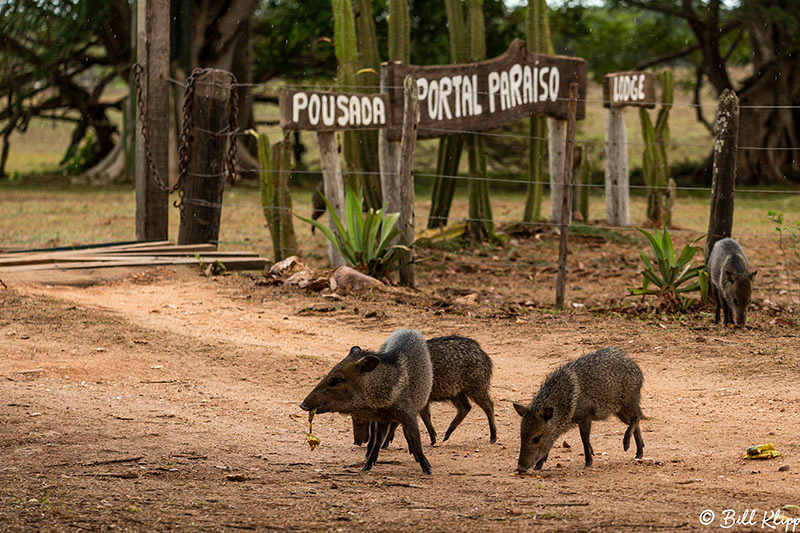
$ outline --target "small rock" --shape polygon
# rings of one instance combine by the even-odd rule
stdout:
[[[230,474],[226,476],[226,479],[230,481],[246,481],[249,479],[246,475],[242,474]]]
[[[477,305],[478,293],[472,293],[470,294],[457,298],[453,301],[457,304],[468,305]]]
[[[790,470],[790,469],[789,465],[784,465],[778,468],[779,473],[780,472],[785,472]]]
[[[305,266],[300,262],[297,256],[291,256],[273,265],[269,270],[270,275],[277,277],[282,277],[301,270],[305,270]]]
[[[22,334],[21,336],[20,334],[20,339],[28,339],[30,338],[28,334]]]
[[[331,290],[338,292],[351,292],[379,288],[385,286],[382,282],[372,277],[362,273],[350,267],[344,266],[338,268],[330,279],[330,284]]]

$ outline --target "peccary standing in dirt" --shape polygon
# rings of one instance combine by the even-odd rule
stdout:
[[[480,406],[488,418],[491,444],[497,441],[493,404],[489,394],[492,375],[492,361],[475,340],[459,336],[445,336],[431,339],[427,342],[433,369],[433,383],[428,404],[421,410],[420,415],[430,436],[431,445],[435,444],[437,436],[431,421],[430,410],[430,402],[450,401],[456,408],[457,413],[447,430],[443,440],[446,441],[471,410],[470,398]],[[360,445],[369,439],[369,420],[353,416],[354,444]],[[395,426],[393,426],[384,442],[383,447],[387,447],[393,439]]]
[[[714,296],[717,304],[716,309],[715,322],[720,323],[720,310],[722,309],[724,317],[724,325],[734,324],[739,327],[744,327],[746,323],[746,311],[751,299],[752,291],[752,282],[755,278],[757,271],[750,271],[748,261],[743,250],[737,241],[729,238],[718,240],[713,247],[708,262],[708,270]]]
[[[623,449],[628,450],[632,433],[636,442],[636,458],[642,458],[644,445],[638,423],[643,417],[640,407],[640,392],[644,377],[637,364],[616,347],[609,347],[595,351],[563,365],[547,376],[538,393],[530,405],[514,403],[514,407],[521,417],[521,444],[517,470],[522,473],[534,465],[536,470],[541,469],[556,439],[573,425],[578,424],[584,449],[586,468],[592,465],[594,452],[590,443],[591,424],[593,420],[603,420],[613,413],[628,426],[623,439]]]
[[[432,384],[432,368],[427,344],[419,332],[412,330],[398,330],[388,337],[378,352],[367,352],[355,346],[345,358],[332,369],[300,404],[301,408],[307,411],[315,409],[317,413],[336,412],[358,416],[373,421],[373,429],[367,449],[367,456],[363,471],[369,471],[376,461],[382,444],[391,424],[395,422],[401,424],[411,452],[426,475],[431,473],[431,467],[422,450],[417,417],[428,401]]]
[[[324,190],[324,183],[321,179],[316,185],[313,191],[311,199],[312,205],[312,212],[311,216],[312,220],[316,220],[324,214],[326,210],[326,205],[323,198]],[[315,230],[315,226],[311,224],[311,231],[313,235]]]

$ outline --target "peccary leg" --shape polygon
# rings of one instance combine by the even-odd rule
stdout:
[[[636,427],[634,431],[634,438],[637,446],[636,457],[638,459],[642,459],[643,455],[644,444],[640,429],[637,421]]]
[[[715,321],[716,325],[720,323],[720,317],[722,306],[722,301],[721,296],[716,289],[712,289],[714,293],[716,304]]]
[[[421,443],[420,434],[416,414],[401,413],[397,413],[400,421],[403,426],[409,445],[410,450],[421,467],[424,474],[432,474],[432,470],[430,464],[424,455]]]
[[[446,432],[443,440],[447,441],[450,436],[467,415],[471,409],[471,405],[467,397],[463,392],[456,397],[450,400],[457,409],[457,413]]]
[[[382,448],[386,449],[393,441],[396,430],[398,423],[392,422],[388,431],[385,439],[383,443]]]
[[[366,449],[365,455],[365,459],[369,460],[368,459],[373,452],[373,448],[376,446],[377,438],[377,422],[371,421],[369,425],[369,438]]]
[[[723,297],[722,301],[724,317],[724,325],[726,326],[732,322],[732,312],[726,300]]]
[[[585,461],[585,467],[590,467],[593,463],[593,457],[594,453],[590,441],[591,419],[585,419],[579,423],[579,430],[584,449]]]
[[[482,408],[486,415],[489,423],[490,433],[490,443],[495,443],[497,439],[496,431],[496,427],[493,407],[493,403],[487,393],[481,392],[483,393],[470,395],[470,398],[478,405]]]
[[[541,470],[543,466],[549,455],[549,453],[548,453],[539,461],[538,461],[534,467],[534,470]]]
[[[376,431],[372,433],[370,440],[369,453],[362,471],[369,471],[377,460],[380,449],[380,445],[385,438],[388,431],[389,425],[388,423],[382,422],[376,424],[373,422],[376,426]]]
[[[429,435],[430,436],[431,446],[435,445],[437,436],[434,428],[432,424],[430,412],[430,402],[426,404],[420,412],[420,417],[421,417]]]

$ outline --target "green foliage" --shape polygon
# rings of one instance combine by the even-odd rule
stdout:
[[[700,236],[691,243],[685,246],[678,257],[675,258],[673,244],[668,229],[664,229],[661,234],[657,229],[652,233],[639,228],[635,228],[648,239],[654,254],[654,262],[650,261],[644,252],[640,252],[640,256],[646,268],[642,271],[643,279],[642,288],[628,288],[633,295],[657,295],[666,308],[673,310],[686,310],[690,300],[682,295],[689,292],[700,290],[702,301],[708,297],[708,278],[704,265],[692,266],[691,260],[700,248],[693,245],[706,236]]]
[[[786,249],[788,248],[796,260],[800,261],[800,219],[793,224],[786,221],[783,213],[773,210],[769,210],[767,214],[769,219],[775,224],[775,229],[779,234],[779,246],[784,259],[784,263],[786,270],[787,280],[791,280],[790,268],[789,263],[790,263]]]
[[[648,190],[647,218],[656,227],[660,226],[667,227],[671,222],[671,210],[672,204],[671,191],[675,186],[669,175],[668,148],[670,141],[670,133],[668,123],[669,113],[672,106],[674,97],[673,86],[673,75],[671,70],[665,69],[658,76],[662,84],[661,106],[654,126],[646,108],[639,108],[642,135],[645,146],[643,155],[642,170],[644,180]]]
[[[201,258],[200,254],[196,253],[195,252],[194,256],[198,263],[199,270],[207,276],[227,275],[227,269],[225,265],[221,260],[217,259],[210,263],[205,263]]]
[[[260,194],[263,213],[268,225],[272,240],[274,261],[280,261],[297,252],[297,245],[291,217],[291,199],[288,183],[291,153],[291,145],[287,139],[270,147],[268,136],[249,130],[257,139],[258,146]]]
[[[402,252],[411,250],[406,246],[390,244],[398,236],[399,230],[396,226],[400,213],[385,213],[385,207],[378,210],[371,209],[362,214],[362,194],[354,192],[352,188],[346,187],[344,222],[340,219],[326,197],[321,195],[327,207],[328,216],[332,217],[336,230],[332,231],[325,225],[317,221],[295,214],[296,217],[318,228],[343,256],[349,265],[377,278],[383,278],[392,270],[398,268]]]

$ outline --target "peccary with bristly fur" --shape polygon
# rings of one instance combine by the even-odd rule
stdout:
[[[435,444],[437,436],[431,421],[430,410],[430,403],[448,401],[456,407],[457,413],[447,430],[443,440],[446,441],[471,410],[470,399],[480,406],[488,418],[491,444],[497,440],[493,403],[490,396],[490,390],[492,374],[492,361],[475,340],[459,336],[445,336],[431,339],[427,341],[433,368],[433,383],[428,404],[421,410],[420,415],[430,436],[431,445]],[[353,416],[354,442],[358,446],[369,439],[369,420]],[[383,447],[387,447],[394,437],[394,426],[384,442]]]
[[[541,469],[556,439],[573,425],[578,424],[584,449],[586,468],[592,465],[594,452],[590,443],[591,421],[604,419],[613,413],[628,426],[623,439],[623,450],[628,450],[632,433],[636,442],[636,458],[642,458],[644,445],[638,421],[643,418],[640,406],[640,395],[643,377],[640,367],[617,347],[608,347],[590,353],[563,365],[548,375],[531,404],[514,403],[514,407],[521,417],[521,444],[517,470],[522,473],[534,465],[536,470]]]
[[[378,352],[367,352],[355,346],[345,358],[332,369],[300,404],[301,409],[308,411],[316,409],[316,413],[336,412],[358,416],[372,421],[374,431],[370,437],[364,471],[369,471],[377,460],[381,444],[384,440],[391,424],[396,422],[402,425],[411,452],[426,474],[431,474],[431,467],[422,450],[417,417],[428,401],[432,383],[432,368],[427,344],[419,332],[412,330],[398,330],[388,337]]]
[[[739,327],[744,327],[746,323],[746,311],[751,299],[752,291],[752,282],[755,278],[757,271],[751,271],[746,257],[743,250],[737,241],[729,238],[719,240],[715,243],[710,254],[707,267],[712,287],[712,291],[716,301],[716,309],[715,322],[720,323],[720,310],[724,311],[724,325],[734,324]]]

